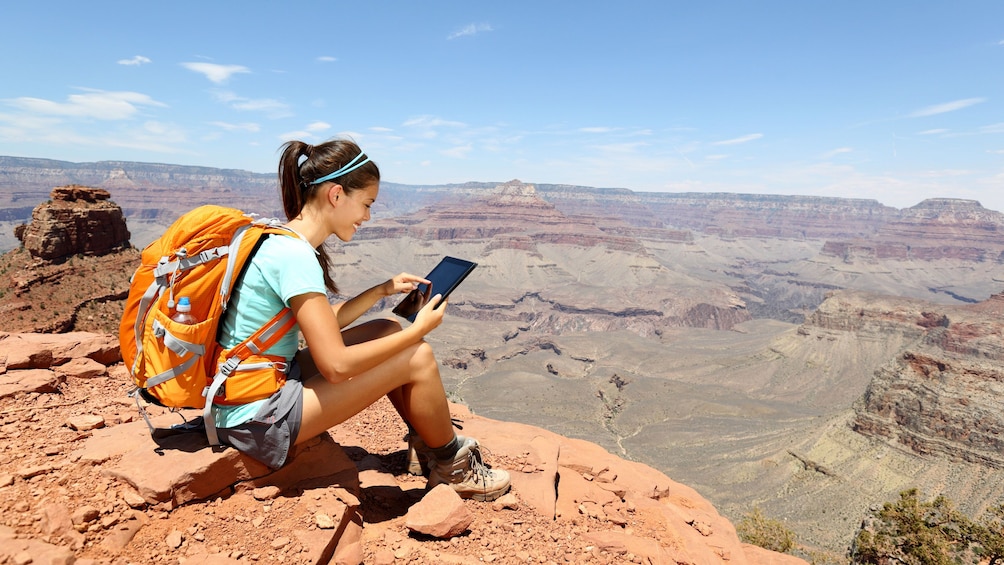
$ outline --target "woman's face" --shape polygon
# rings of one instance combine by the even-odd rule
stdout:
[[[332,231],[340,240],[347,242],[351,240],[355,233],[364,222],[370,220],[370,208],[377,198],[379,190],[379,183],[375,181],[348,194],[339,188],[338,197],[334,204],[334,213]]]

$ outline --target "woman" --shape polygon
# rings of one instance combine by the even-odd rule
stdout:
[[[223,321],[220,343],[230,348],[252,333],[284,307],[290,306],[308,348],[298,351],[297,331],[291,331],[267,353],[285,357],[291,366],[286,384],[270,398],[238,406],[214,406],[213,411],[220,439],[276,469],[284,464],[291,445],[300,444],[355,415],[385,394],[418,438],[411,444],[428,463],[430,488],[441,483],[449,484],[463,497],[491,501],[509,490],[509,473],[484,466],[476,439],[455,435],[435,356],[423,337],[441,324],[446,308],[434,308],[441,298],[434,295],[406,329],[390,318],[348,327],[382,298],[408,292],[427,280],[405,272],[342,303],[331,305],[325,292],[337,293],[321,244],[332,235],[347,243],[369,216],[379,190],[379,169],[353,141],[335,140],[313,146],[296,140],[284,144],[279,166],[279,181],[288,228],[300,237],[273,236],[264,241],[249,265]]]

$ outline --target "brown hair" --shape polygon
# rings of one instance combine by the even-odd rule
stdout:
[[[316,184],[312,182],[342,168],[360,155],[361,150],[355,142],[342,139],[335,139],[316,145],[311,145],[301,141],[289,141],[282,146],[278,170],[279,184],[284,211],[288,221],[299,216],[307,202],[313,198],[327,181]],[[379,170],[374,162],[370,161],[353,170],[330,180],[341,185],[346,195],[380,180]],[[326,288],[333,294],[337,294],[338,290],[329,272],[329,259],[323,248],[323,244],[317,248],[318,252],[317,257],[322,269]]]

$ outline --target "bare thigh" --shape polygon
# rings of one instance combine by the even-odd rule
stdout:
[[[382,397],[393,393],[407,382],[412,370],[411,365],[424,354],[431,356],[431,351],[420,354],[420,350],[430,350],[427,344],[422,342],[408,348],[375,367],[350,379],[337,383],[328,382],[320,373],[306,349],[299,352],[296,358],[303,375],[303,417],[296,443],[301,443],[350,418]],[[347,345],[365,342],[401,330],[400,324],[393,320],[375,320],[343,331],[343,339]]]

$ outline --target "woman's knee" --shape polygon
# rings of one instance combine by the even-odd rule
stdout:
[[[382,337],[402,331],[401,323],[396,320],[387,318],[378,319],[372,320],[367,324],[371,324],[375,333],[380,337]]]
[[[435,357],[435,354],[431,346],[424,340],[416,344],[413,348],[411,354],[411,365],[418,369],[436,369],[438,372],[438,363]]]

